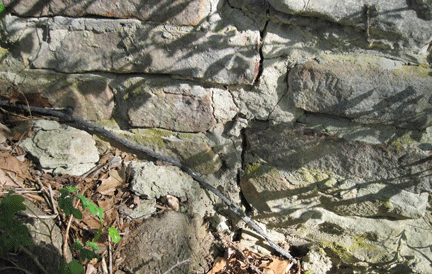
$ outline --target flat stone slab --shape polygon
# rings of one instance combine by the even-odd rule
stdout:
[[[5,20],[6,39],[10,42],[16,42],[20,45],[22,58],[32,61],[33,68],[48,69],[53,69],[60,72],[73,73],[99,71],[122,73],[145,73],[178,75],[185,78],[204,79],[208,82],[227,84],[252,84],[258,75],[260,58],[258,50],[258,46],[260,39],[259,31],[244,30],[240,32],[233,27],[228,27],[217,32],[202,30],[193,27],[151,23],[144,23],[137,20],[117,19],[119,20],[105,19],[69,18],[63,17],[22,19],[12,16],[7,16]]]
[[[64,173],[79,176],[91,169],[99,159],[99,154],[94,141],[91,135],[84,131],[67,126],[61,125],[54,121],[39,120],[35,123],[34,128],[36,135],[23,141],[20,145],[22,147],[39,160],[40,165],[45,169],[57,173]]]
[[[398,127],[412,129],[424,129],[432,124],[432,96],[430,90],[432,83],[432,70],[427,68],[408,66],[404,66],[399,62],[374,56],[362,55],[338,55],[315,61],[310,61],[295,67],[289,72],[289,91],[293,97],[295,106],[310,112],[328,114],[352,119],[359,123],[392,125]]]
[[[10,9],[13,14],[24,17],[61,16],[77,17],[94,16],[98,16],[110,18],[135,18],[140,20],[158,22],[165,22],[180,25],[197,25],[208,16],[212,9],[213,1],[209,0],[188,0],[172,1],[148,0],[144,1],[138,0],[126,0],[111,2],[113,1],[99,0],[70,1],[56,0],[45,1],[31,0],[20,1],[6,0],[2,3]]]
[[[200,174],[211,174],[217,172],[222,166],[222,160],[209,144],[209,141],[204,134],[178,133],[166,130],[153,128],[151,129],[135,129],[130,132],[121,131],[116,133],[120,136],[140,145],[147,147],[162,155],[166,156],[181,162]]]
[[[0,86],[3,95],[14,97],[14,92],[16,92],[14,85],[26,96],[30,105],[46,107],[46,105],[38,105],[39,98],[45,98],[41,101],[59,108],[72,108],[74,117],[89,121],[106,120],[110,119],[114,108],[114,93],[108,85],[110,79],[101,75],[91,74],[75,74],[71,75],[45,70],[22,70],[17,73],[5,70],[0,72]]]
[[[157,166],[151,162],[131,162],[128,166],[131,178],[131,190],[135,192],[137,195],[142,196],[146,199],[158,199],[170,195],[177,197],[183,202],[187,201],[188,197],[191,198],[199,195],[200,190],[200,186],[189,176],[177,167],[171,166]]]
[[[213,115],[212,90],[190,82],[177,80],[167,77],[134,77],[130,78],[120,77],[110,85],[116,92],[117,105],[123,118],[133,127],[160,128],[181,132],[205,132],[215,125],[216,121]]]
[[[270,6],[279,11],[285,13],[320,18],[336,22],[340,24],[353,26],[365,29],[367,28],[367,14],[369,14],[370,39],[380,38],[381,33],[393,34],[398,36],[402,36],[411,43],[420,46],[427,44],[432,32],[432,25],[430,21],[432,18],[432,4],[425,1],[414,1],[398,0],[388,1],[384,0],[368,1],[346,1],[342,0],[330,1],[305,0],[301,1],[295,0],[269,0]]]

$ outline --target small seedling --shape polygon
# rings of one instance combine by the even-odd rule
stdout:
[[[22,221],[15,216],[18,212],[26,209],[23,196],[17,195],[13,195],[12,191],[7,196],[0,201],[0,251],[4,252],[14,250],[15,252],[19,250],[20,246],[34,246],[28,227],[24,225]],[[80,274],[84,273],[84,269],[80,262],[100,257],[97,253],[98,247],[95,243],[103,232],[103,209],[97,206],[83,195],[77,193],[76,197],[80,200],[83,210],[89,209],[90,213],[96,215],[101,220],[101,225],[93,240],[85,243],[85,246],[78,240],[70,247],[79,252],[80,260],[74,260],[68,263],[62,258],[59,269],[56,274]],[[72,216],[77,219],[82,219],[83,216],[82,211],[74,207],[73,202],[74,200],[73,193],[78,189],[74,187],[66,187],[60,190],[60,196],[58,200],[59,206],[67,216]],[[117,229],[113,227],[109,227],[108,232],[111,239],[114,243],[118,243],[121,237]],[[86,245],[90,249],[85,248]]]
[[[3,252],[8,251],[19,251],[20,245],[27,246],[33,246],[34,244],[30,236],[30,233],[28,227],[24,225],[22,221],[16,218],[15,214],[26,209],[26,207],[23,202],[24,202],[24,198],[19,195],[13,195],[13,192],[9,192],[7,196],[0,201],[0,231],[2,232],[0,236],[0,247]]]

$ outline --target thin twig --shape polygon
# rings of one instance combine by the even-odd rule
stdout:
[[[16,215],[23,217],[31,218],[36,219],[54,219],[58,216],[56,215],[41,215],[25,213],[21,212],[17,212]]]
[[[52,189],[50,184],[48,184],[49,196],[52,204],[52,208],[55,214],[58,215],[57,207],[56,206],[54,201]]]
[[[169,273],[176,268],[182,265],[183,264],[188,263],[190,262],[190,258],[185,260],[184,260],[180,262],[178,260],[176,264],[171,267],[166,271],[162,274],[167,274]]]
[[[108,271],[109,269],[109,274],[112,274],[112,251],[111,247],[112,249],[111,242],[111,237],[108,236],[108,248],[109,262],[109,266]]]
[[[147,147],[138,145],[116,135],[110,131],[104,128],[96,126],[86,121],[73,117],[71,112],[63,112],[55,110],[9,103],[8,101],[0,101],[0,106],[11,108],[14,110],[26,111],[31,110],[34,116],[36,114],[56,117],[60,119],[60,122],[70,124],[78,128],[98,133],[128,148],[148,155],[153,158],[170,164],[179,168],[200,184],[201,188],[208,190],[221,199],[228,207],[232,211],[242,220],[262,236],[269,244],[272,248],[283,256],[291,260],[292,262],[297,263],[297,260],[287,251],[275,243],[270,238],[258,224],[253,221],[241,210],[237,207],[225,196],[217,189],[205,181],[185,164],[166,156],[160,154]]]

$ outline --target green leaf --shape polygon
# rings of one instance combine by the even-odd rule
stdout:
[[[81,242],[79,241],[81,240],[76,240],[72,246],[70,247],[74,250],[75,250],[79,251],[83,249],[84,248]]]
[[[0,13],[4,11],[5,9],[4,5],[1,3],[0,4]]]
[[[79,209],[73,208],[72,213],[74,217],[74,218],[78,219],[82,219],[83,218],[83,214],[82,213]]]
[[[103,223],[102,223],[98,230],[98,231],[95,236],[94,239],[94,241],[98,241],[98,240],[100,237],[102,233],[103,225]]]
[[[84,210],[87,208],[89,209],[90,213],[91,213],[99,217],[100,220],[104,219],[103,218],[103,209],[97,206],[87,198],[84,196],[80,194],[79,194],[76,196],[80,199]]]
[[[96,243],[92,242],[86,242],[86,246],[87,246],[91,247],[93,251],[98,251],[99,249]]]
[[[74,260],[69,263],[68,268],[72,274],[80,274],[84,273],[84,269],[82,265],[80,264],[78,260]]]
[[[68,195],[73,192],[79,190],[75,187],[65,187],[59,190],[61,194]]]
[[[25,211],[26,207],[23,202],[24,202],[24,198],[22,196],[18,195],[12,195],[8,194],[8,196],[1,200],[0,203],[0,211],[2,214],[4,219],[8,219],[12,218],[13,215],[20,211]]]
[[[87,259],[90,260],[94,259],[94,258],[98,259],[101,257],[93,251],[89,250],[85,248],[84,248],[80,250],[80,259],[83,261]]]
[[[111,238],[114,243],[118,243],[121,239],[121,237],[118,231],[115,227],[110,227],[109,230],[109,237]]]

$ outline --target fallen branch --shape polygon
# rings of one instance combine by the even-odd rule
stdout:
[[[158,160],[169,163],[174,166],[178,167],[194,179],[204,189],[208,190],[221,199],[229,208],[233,212],[242,220],[251,227],[265,239],[273,249],[297,265],[297,261],[291,254],[271,240],[269,236],[253,221],[247,216],[216,188],[206,182],[186,165],[173,159],[157,153],[146,147],[135,144],[114,134],[108,130],[94,125],[86,121],[73,117],[71,111],[62,111],[17,104],[13,104],[7,101],[0,101],[0,107],[24,111],[29,113],[59,118],[61,122],[71,124],[100,134],[132,150],[138,151]]]

